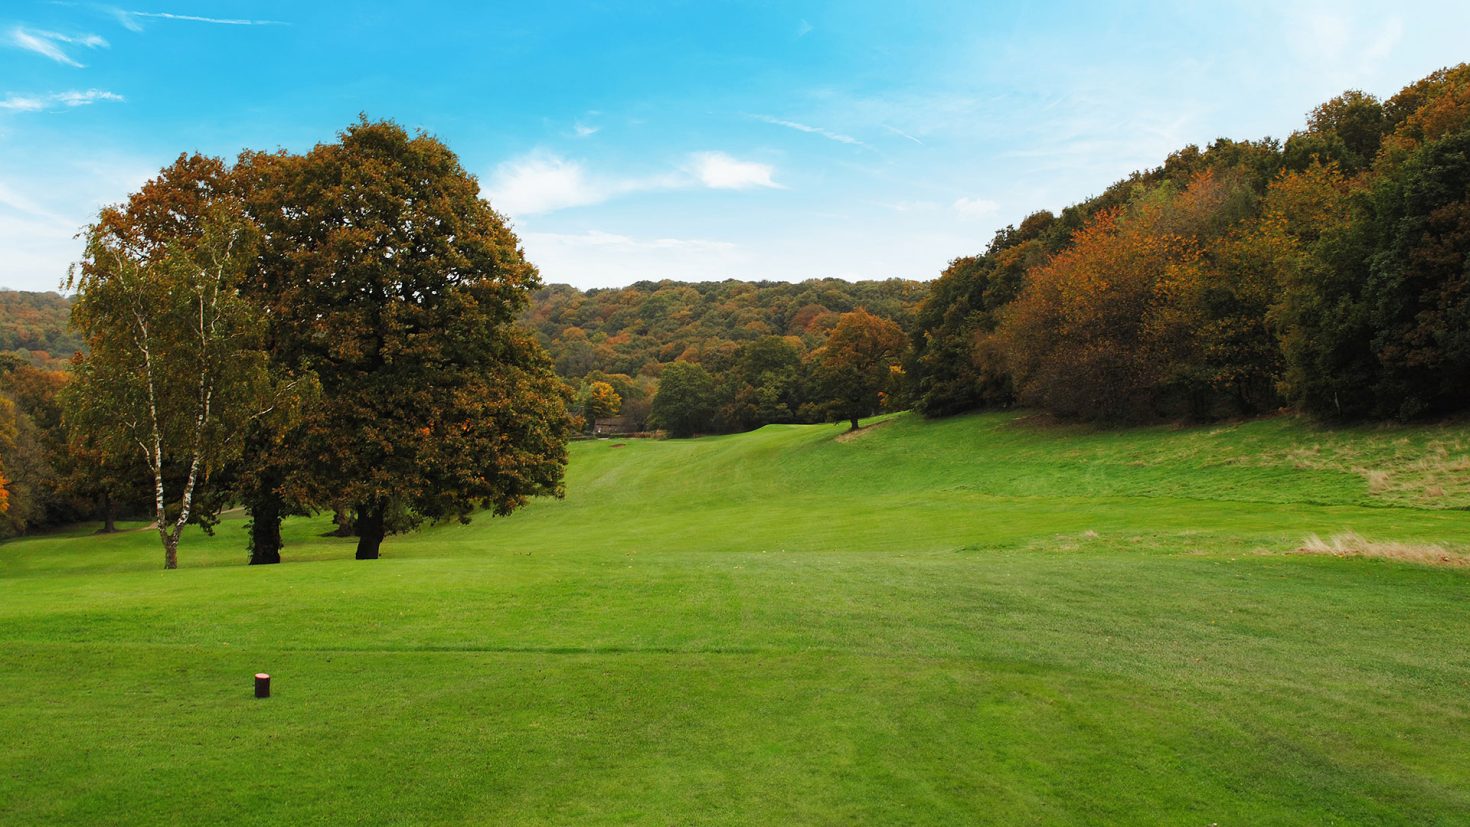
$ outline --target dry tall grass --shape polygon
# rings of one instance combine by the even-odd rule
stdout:
[[[1470,567],[1470,553],[1463,549],[1453,548],[1438,544],[1379,541],[1370,540],[1352,531],[1333,535],[1328,541],[1315,534],[1309,535],[1295,551],[1299,553],[1322,554],[1344,557],[1373,557],[1436,566]]]

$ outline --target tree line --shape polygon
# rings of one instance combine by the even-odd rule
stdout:
[[[1287,406],[1327,419],[1411,418],[1455,413],[1470,402],[1470,65],[1435,72],[1385,100],[1351,90],[1313,109],[1306,126],[1283,142],[1219,140],[1204,149],[1185,147],[1157,168],[1133,174],[1099,195],[1055,213],[1040,211],[998,232],[983,253],[953,260],[919,309],[907,363],[917,409],[935,417],[981,407],[1020,404],[1072,418],[1126,422],[1253,415]]]

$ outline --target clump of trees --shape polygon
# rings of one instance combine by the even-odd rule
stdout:
[[[845,315],[860,310],[902,326],[909,325],[927,286],[900,279],[853,283],[835,279],[815,279],[800,283],[727,281],[710,283],[640,282],[625,288],[581,291],[561,284],[538,290],[525,317],[553,357],[560,376],[579,388],[579,404],[598,381],[612,384],[621,401],[621,414],[634,431],[654,426],[686,433],[742,432],[771,423],[819,422],[836,415],[831,388],[819,378],[819,352]],[[696,393],[697,405],[681,387],[659,406],[655,398],[668,384],[667,369],[684,362],[699,365],[709,377],[710,388]],[[691,376],[681,369],[675,373],[675,385],[687,384]]]
[[[210,528],[226,503],[243,503],[251,515],[251,563],[279,562],[283,516],[328,508],[347,515],[359,538],[357,558],[377,558],[384,536],[431,518],[467,521],[478,508],[505,515],[534,495],[561,495],[571,395],[537,340],[517,323],[539,281],[503,218],[478,196],[478,185],[448,148],[429,135],[410,135],[395,123],[363,120],[305,154],[245,152],[233,167],[217,159],[185,154],[121,205],[106,209],[88,231],[86,251],[67,284],[75,293],[70,319],[87,346],[71,363],[70,378],[8,363],[0,409],[0,456],[11,475],[8,520],[18,527],[33,512],[87,500],[136,513],[141,476],[169,569],[176,566],[180,535],[188,523]],[[45,496],[32,494],[29,466],[47,464]]]
[[[746,430],[767,424],[845,420],[856,430],[859,418],[902,407],[906,400],[901,361],[907,338],[898,324],[859,308],[839,316],[820,347],[808,352],[791,337],[765,336],[740,346],[731,358],[715,362],[725,367],[719,374],[707,369],[702,362],[678,361],[661,367],[649,422],[679,438],[699,433]]]
[[[1058,215],[1042,212],[999,232],[983,254],[953,261],[919,309],[907,361],[917,408],[930,416],[1017,402],[1074,418],[1126,421],[1251,415],[1288,405],[1325,418],[1414,417],[1452,413],[1470,406],[1470,86],[1470,65],[1436,72],[1385,101],[1352,90],[1318,107],[1287,142],[1219,140],[1203,150],[1191,146]]]

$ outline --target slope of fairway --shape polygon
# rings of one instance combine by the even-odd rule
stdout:
[[[834,426],[779,426],[744,435],[686,441],[575,444],[565,501],[538,501],[517,514],[390,538],[381,561],[351,561],[351,540],[321,538],[327,519],[288,522],[285,566],[244,568],[242,519],[226,520],[215,537],[187,536],[178,572],[161,572],[157,535],[141,529],[99,537],[84,529],[0,545],[0,823],[1095,823],[1262,824],[1467,823],[1470,789],[1470,570],[1456,566],[1470,539],[1470,428],[1446,427],[1320,431],[1288,418],[1211,428],[1096,431],[995,414],[930,423],[900,415],[841,441]],[[1292,553],[1308,535],[1348,532],[1410,548],[1440,545],[1443,566]],[[274,673],[275,698],[251,700],[250,675]]]

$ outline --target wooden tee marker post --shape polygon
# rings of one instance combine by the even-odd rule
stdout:
[[[270,675],[266,673],[258,673],[255,675],[254,692],[255,698],[270,698]]]

